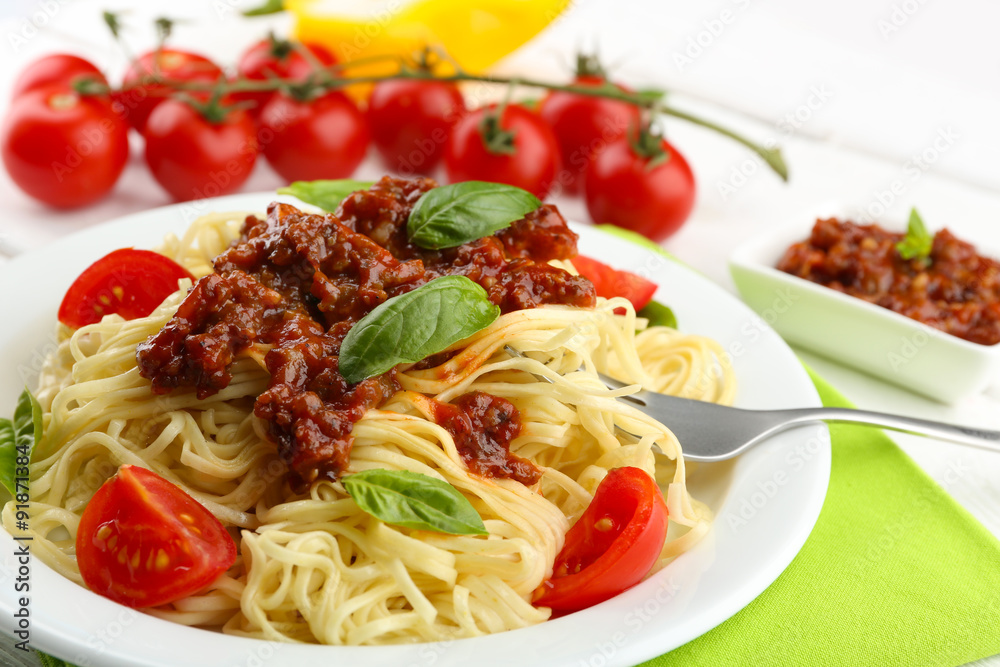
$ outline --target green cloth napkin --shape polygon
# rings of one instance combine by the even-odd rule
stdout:
[[[832,424],[832,469],[829,490],[817,523],[799,554],[772,585],[740,612],[708,633],[667,654],[646,663],[643,667],[749,665],[879,665],[930,665],[950,667],[1000,653],[1000,543],[877,428]],[[842,395],[810,371],[825,406],[852,406]]]

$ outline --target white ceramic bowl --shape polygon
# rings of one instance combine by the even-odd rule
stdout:
[[[989,346],[972,343],[928,326],[887,309],[778,270],[775,266],[791,244],[808,238],[817,217],[834,217],[849,221],[849,216],[835,206],[828,206],[810,215],[799,216],[794,224],[741,245],[730,257],[729,268],[743,300],[790,343],[827,357],[915,392],[946,403],[953,403],[964,397],[980,392],[995,382],[1000,382],[1000,344]],[[889,220],[880,223],[885,229],[905,230],[905,222]],[[975,244],[980,254],[995,255],[971,239],[965,239]]]

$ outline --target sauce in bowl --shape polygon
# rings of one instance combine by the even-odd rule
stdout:
[[[958,239],[945,228],[935,234],[929,259],[902,259],[896,246],[906,235],[886,230],[876,225],[862,225],[830,218],[817,220],[810,237],[789,247],[776,265],[779,270],[889,309],[963,339],[983,345],[1000,344],[1000,262],[978,254],[974,246]]]

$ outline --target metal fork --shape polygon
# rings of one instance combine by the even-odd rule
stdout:
[[[891,414],[846,408],[807,408],[776,410],[752,410],[729,407],[701,401],[676,397],[645,390],[618,397],[633,404],[647,414],[669,427],[682,444],[684,458],[688,460],[714,462],[732,458],[776,433],[801,424],[819,421],[864,424],[917,435],[932,437],[1000,452],[1000,431],[972,428]],[[631,385],[598,373],[599,378],[611,389],[620,389]],[[506,350],[514,356],[525,356],[508,346]]]
[[[735,408],[696,400],[680,398],[645,390],[619,397],[634,404],[646,413],[669,427],[682,444],[685,459],[696,461],[721,461],[735,456],[776,433],[801,424],[819,421],[870,425],[912,434],[932,437],[1000,452],[1000,431],[973,428],[885,413],[846,408],[808,408],[773,410],[754,410]],[[629,385],[599,373],[599,377],[609,388],[618,389]]]

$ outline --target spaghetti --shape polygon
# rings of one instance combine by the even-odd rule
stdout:
[[[362,511],[337,480],[320,478],[298,493],[288,485],[288,469],[268,437],[266,424],[254,414],[254,400],[268,387],[269,375],[250,354],[232,363],[229,386],[201,399],[193,386],[155,396],[136,364],[136,347],[164,328],[190,287],[184,285],[148,317],[126,321],[115,315],[74,331],[61,326],[59,347],[48,359],[36,393],[44,410],[44,432],[31,464],[33,553],[61,574],[83,585],[73,552],[80,515],[93,493],[124,463],[149,468],[195,497],[228,527],[240,550],[236,564],[203,592],[147,612],[174,622],[275,641],[360,645],[446,640],[509,630],[546,621],[551,611],[531,605],[531,593],[548,577],[571,522],[583,512],[608,470],[622,466],[640,467],[664,485],[671,525],[658,567],[693,546],[709,529],[711,512],[687,493],[681,446],[667,427],[618,399],[630,389],[610,390],[595,376],[598,370],[652,390],[729,403],[736,389],[724,354],[715,341],[645,324],[624,298],[598,299],[594,309],[547,305],[504,313],[493,324],[448,349],[441,360],[397,368],[400,390],[353,425],[349,473],[378,468],[417,472],[446,481],[462,493],[482,517],[489,536],[450,535],[390,526]],[[476,475],[464,463],[451,432],[434,422],[434,406],[476,390],[511,401],[520,414],[521,430],[509,445],[511,453],[536,465],[542,474],[536,485]],[[182,238],[168,238],[160,250],[200,277],[212,272],[212,259],[239,237],[243,215],[214,213],[197,220]],[[14,529],[13,503],[1,515],[7,531]]]

